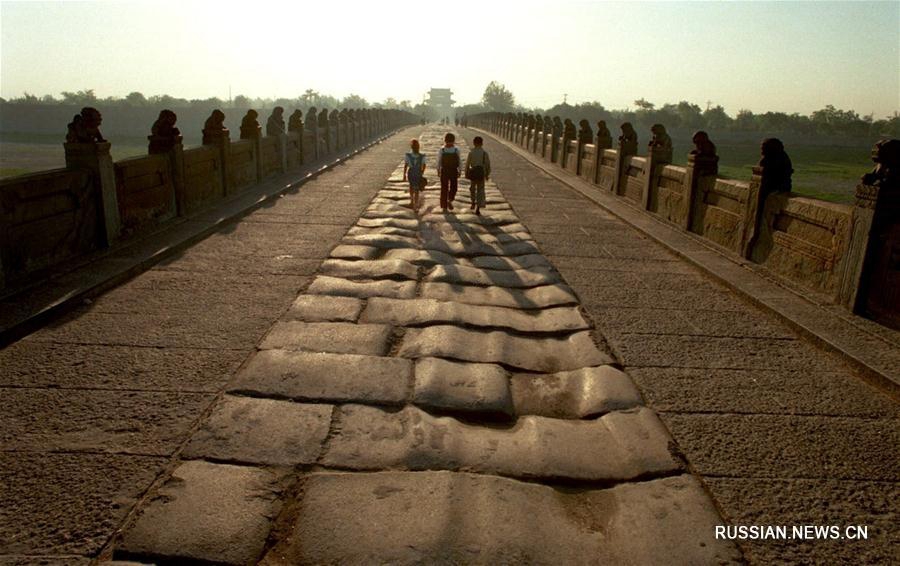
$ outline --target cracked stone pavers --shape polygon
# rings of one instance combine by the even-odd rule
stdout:
[[[352,297],[309,295],[300,295],[294,302],[284,317],[289,320],[301,320],[309,322],[356,322],[363,308],[362,300]]]
[[[311,294],[365,298],[377,296],[395,298],[413,298],[416,293],[416,283],[412,281],[397,281],[389,280],[367,281],[353,281],[341,278],[326,276],[318,276],[310,285],[306,292]]]
[[[594,490],[565,490],[506,478],[442,471],[410,473],[388,471],[368,474],[336,473],[313,474],[305,478],[302,498],[298,503],[290,533],[271,550],[262,564],[334,564],[338,563],[419,564],[562,564],[585,565],[614,564],[741,564],[741,556],[731,541],[715,540],[715,526],[722,523],[697,480],[685,475]]]
[[[568,306],[531,311],[503,307],[485,306],[474,307],[463,303],[430,299],[420,299],[400,300],[385,298],[370,298],[361,319],[363,322],[385,323],[397,326],[415,326],[439,324],[450,324],[491,328],[506,328],[522,332],[536,333],[540,332],[551,333],[569,332],[588,329],[589,325],[580,314],[578,307]]]
[[[573,291],[566,285],[560,284],[524,289],[519,289],[495,287],[479,287],[436,282],[423,282],[420,289],[420,297],[448,301],[453,301],[475,305],[485,305],[514,308],[529,309],[538,309],[557,306],[578,304],[578,300]]]
[[[598,481],[623,480],[676,471],[681,466],[668,449],[670,437],[656,415],[646,408],[610,413],[597,419],[586,421],[555,419],[536,416],[521,416],[512,426],[491,428],[465,424],[451,417],[435,417],[412,405],[393,412],[362,405],[345,405],[340,408],[340,425],[320,463],[337,468],[367,470],[392,469],[425,470],[461,470],[528,478],[557,478]]]
[[[483,269],[461,265],[437,265],[426,276],[424,280],[430,282],[441,282],[480,286],[492,286],[512,288],[530,288],[554,284],[560,281],[559,274],[553,270],[543,266],[526,269],[504,270]]]
[[[407,399],[410,381],[413,370],[413,362],[407,359],[343,354],[298,352],[276,349],[260,351],[240,370],[234,383],[229,388],[229,392],[265,397],[298,400],[312,400],[338,402],[351,401],[384,405],[401,404]]]
[[[314,463],[319,457],[322,445],[328,435],[333,408],[328,405],[302,404],[278,400],[225,396],[215,408],[210,418],[192,438],[183,455],[187,458],[201,458],[232,462],[287,466]]]
[[[328,259],[323,262],[320,268],[321,273],[330,276],[351,279],[367,279],[372,280],[384,278],[399,278],[413,280],[417,278],[417,267],[411,263],[398,259],[366,260],[350,261],[338,259]]]
[[[398,355],[410,358],[441,357],[476,362],[498,363],[530,371],[553,372],[578,369],[589,366],[609,364],[614,362],[610,355],[600,351],[587,331],[576,332],[565,337],[551,337],[541,338],[510,335],[502,331],[482,332],[446,325],[408,329]]]
[[[277,322],[268,333],[260,346],[261,350],[281,348],[282,349],[369,355],[377,356],[386,354],[391,331],[390,326],[377,324],[363,324],[320,322],[311,323],[299,321],[288,321],[286,322]]]

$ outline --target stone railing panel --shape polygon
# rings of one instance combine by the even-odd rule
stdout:
[[[657,182],[650,187],[649,203],[648,210],[675,224],[683,225],[688,208],[685,205],[685,199],[689,199],[689,188],[685,182],[687,173],[685,168],[671,165],[667,165],[660,168],[660,172]]]
[[[565,150],[566,152],[566,156],[564,160],[560,159],[560,163],[564,162],[566,170],[574,174],[577,174],[578,162],[577,158],[578,148],[578,143],[574,140],[569,140],[566,144]]]
[[[596,149],[595,144],[586,144],[582,146],[581,167],[581,176],[590,181],[593,180],[595,171]]]
[[[25,175],[0,181],[0,265],[4,266],[0,282],[14,281],[20,277],[95,250],[102,246],[102,217],[99,194],[88,171],[59,169],[40,173]]]
[[[260,138],[260,144],[262,164],[262,176],[265,178],[281,172],[281,158],[278,138],[270,136]]]
[[[286,137],[285,141],[286,145],[286,157],[288,169],[294,169],[299,168],[302,164],[302,135],[298,132],[289,132]]]
[[[217,146],[203,146],[184,151],[184,167],[185,195],[184,204],[186,214],[192,214],[222,199],[225,194],[223,183],[223,166],[221,154]]]
[[[763,206],[759,233],[752,247],[750,257],[753,261],[808,288],[835,296],[839,290],[843,261],[847,253],[852,225],[853,207],[789,194],[774,194],[769,196]]]
[[[690,231],[700,235],[725,248],[740,254],[742,244],[750,190],[749,183],[719,179],[706,190],[701,190],[695,197],[692,210]]]
[[[257,183],[256,144],[255,140],[240,140],[231,142],[231,155],[229,163],[230,167],[229,176],[229,189],[234,192],[240,191],[249,187]]]
[[[157,154],[118,161],[114,164],[117,199],[118,203],[122,236],[126,237],[161,224],[176,217],[177,212],[175,187],[172,178],[170,161],[167,155]]]
[[[623,179],[623,186],[621,187],[620,194],[627,199],[637,204],[642,204],[643,200],[643,189],[644,182],[643,178],[645,173],[646,159],[642,157],[630,156],[625,164]]]
[[[617,151],[612,149],[604,149],[601,158],[600,169],[597,182],[598,186],[606,190],[612,191],[615,185],[617,172],[616,168],[617,156]]]

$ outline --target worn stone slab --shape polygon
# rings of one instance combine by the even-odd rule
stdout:
[[[479,216],[472,213],[466,212],[460,209],[454,214],[446,216],[440,213],[432,213],[424,215],[422,220],[428,222],[440,222],[476,224],[487,226],[496,226],[508,224],[517,224],[522,222],[518,216],[508,211],[493,212],[484,214]]]
[[[513,406],[509,383],[509,374],[500,366],[493,364],[468,364],[433,358],[426,358],[416,361],[413,400],[418,406],[463,411],[513,414]]]
[[[407,359],[343,354],[296,352],[281,350],[265,350],[256,353],[238,373],[229,391],[257,396],[308,401],[344,402],[349,401],[378,404],[401,404],[406,400],[414,364]]]
[[[463,303],[425,299],[400,300],[385,298],[371,298],[361,319],[367,322],[384,323],[400,326],[411,326],[441,324],[451,324],[492,328],[506,328],[523,332],[549,332],[554,333],[588,329],[589,325],[581,315],[577,307],[568,307],[550,308],[536,311],[526,311],[502,307],[482,306],[475,308]]]
[[[700,485],[689,474],[598,490],[564,492],[543,485],[490,476],[442,471],[417,473],[387,472],[368,474],[315,474],[308,477],[290,537],[286,536],[269,552],[273,560],[296,564],[375,563],[384,564],[672,564],[687,565],[744,563],[733,542],[715,540],[715,526],[723,523]]]
[[[479,305],[486,305],[525,309],[539,309],[554,306],[578,304],[578,300],[569,287],[563,284],[552,285],[527,289],[520,289],[493,287],[479,287],[444,283],[424,282],[421,286],[420,297]]]
[[[540,254],[528,254],[509,258],[500,256],[484,256],[471,258],[471,262],[475,267],[483,269],[504,270],[512,270],[529,269],[537,267],[551,267],[550,261]]]
[[[471,235],[474,237],[477,235],[515,235],[520,237],[527,234],[530,238],[530,233],[526,227],[520,223],[497,225],[487,225],[475,224],[447,221],[433,221],[435,220],[421,223],[432,232],[445,233],[454,233],[460,235]]]
[[[370,218],[360,218],[357,222],[357,226],[368,228],[374,228],[391,227],[414,231],[419,230],[419,220],[395,218],[382,218],[378,219]],[[406,196],[402,198],[408,198],[408,194]]]
[[[527,269],[505,270],[492,270],[462,265],[436,265],[426,276],[424,280],[430,282],[440,282],[479,286],[495,286],[511,288],[530,288],[554,284],[560,282],[559,274],[550,268],[542,267],[535,267]]]
[[[358,324],[334,322],[323,322],[311,323],[298,321],[276,322],[259,347],[262,350],[278,348],[319,352],[346,353],[379,356],[387,353],[391,331],[390,326],[377,324]]]
[[[628,375],[610,366],[601,366],[551,374],[514,374],[511,379],[511,387],[516,413],[521,415],[529,414],[560,418],[582,418],[594,416],[617,410],[628,409],[642,404],[641,395]]]
[[[528,232],[523,232],[512,234],[508,234],[501,231],[479,234],[467,233],[460,230],[454,230],[454,225],[442,225],[440,230],[424,229],[421,232],[423,240],[429,241],[460,242],[465,244],[474,243],[480,243],[500,246],[513,243],[526,242],[536,245]]]
[[[316,295],[347,296],[361,298],[366,298],[378,296],[394,298],[414,298],[416,291],[416,283],[412,281],[393,281],[389,280],[371,281],[353,281],[345,279],[326,276],[318,276],[309,286],[307,293]]]
[[[320,462],[324,465],[355,469],[464,470],[518,477],[588,480],[625,480],[648,474],[677,470],[680,464],[668,451],[669,437],[662,424],[652,411],[643,408],[628,412],[614,412],[592,421],[560,420],[534,416],[521,416],[511,428],[489,428],[464,424],[450,417],[435,417],[415,407],[408,406],[397,412],[387,412],[378,408],[359,405],[346,405],[341,408],[340,430],[330,438],[328,450]]]
[[[415,220],[417,219],[416,213],[407,209],[400,209],[399,207],[395,210],[365,210],[360,217],[368,219],[385,219],[389,218]]]
[[[290,320],[300,320],[310,322],[356,322],[363,307],[362,300],[351,297],[346,297],[314,295],[300,295],[294,302],[288,312],[284,315],[283,319]]]
[[[374,259],[379,254],[380,250],[376,247],[364,245],[349,245],[343,244],[335,247],[330,253],[330,257],[339,259],[358,260]]]
[[[194,435],[184,453],[185,458],[199,458],[257,464],[288,466],[315,463],[328,433],[331,420],[332,409],[331,405],[303,404],[277,400],[240,397],[226,395],[215,408],[210,417]]]
[[[514,256],[541,253],[533,242],[514,242],[506,244],[493,244],[474,240],[466,242],[450,241],[439,239],[428,239],[422,245],[425,249],[441,251],[454,256],[469,257],[485,255],[502,256]]]
[[[397,235],[377,234],[346,235],[342,241],[346,244],[371,246],[382,249],[403,248],[419,248],[420,244],[417,238],[407,237]]]
[[[132,527],[126,531],[121,543],[116,547],[116,556],[123,554],[131,557],[164,558],[171,561],[207,561],[211,563],[242,565],[256,561],[263,550],[272,522],[280,509],[281,477],[266,469],[209,463],[201,461],[188,461],[182,463],[140,514]]]
[[[531,371],[554,372],[612,363],[613,359],[596,347],[589,332],[581,331],[562,338],[541,338],[514,336],[502,331],[481,332],[450,326],[439,325],[420,329],[415,328],[407,330],[400,352],[401,356],[410,358],[433,357],[442,357],[475,362],[499,363]]]
[[[358,226],[354,226],[349,229],[346,236],[371,235],[395,235],[410,238],[415,238],[417,234],[416,230],[411,230],[394,227],[379,227],[371,228]]]
[[[454,264],[469,261],[435,250],[428,250],[407,248],[386,250],[383,259],[400,260],[414,264],[428,267],[439,264]]]
[[[396,259],[367,260],[349,261],[334,259],[330,259],[323,262],[320,269],[321,273],[329,276],[353,279],[375,279],[390,278],[415,280],[417,276],[417,267],[409,262]]]

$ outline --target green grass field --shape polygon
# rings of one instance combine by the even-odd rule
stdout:
[[[794,165],[793,188],[796,193],[831,201],[848,203],[853,201],[854,189],[860,177],[874,167],[870,159],[871,146],[848,147],[813,145],[785,145]],[[1,134],[0,139],[0,178],[64,167],[65,163],[61,136],[45,135]],[[717,144],[720,161],[720,177],[749,181],[753,167],[759,160],[759,143],[734,143],[725,142]],[[139,138],[113,138],[111,151],[114,160],[143,155],[147,153],[147,141]],[[675,139],[675,164],[683,166],[686,162],[687,148],[691,147],[688,141]]]

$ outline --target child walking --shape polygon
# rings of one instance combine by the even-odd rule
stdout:
[[[477,135],[473,140],[474,148],[468,153],[465,165],[465,177],[470,180],[470,192],[471,204],[470,208],[474,210],[476,215],[480,215],[480,209],[486,207],[485,188],[485,181],[489,178],[490,172],[490,161],[489,156],[483,148],[483,138]]]
[[[455,136],[451,133],[447,133],[444,138],[445,144],[439,151],[437,157],[437,167],[441,185],[440,200],[440,204],[443,212],[447,212],[448,208],[453,211],[452,203],[456,196],[458,185],[458,179],[460,172],[461,161],[459,149],[455,147]]]
[[[420,153],[420,145],[418,139],[412,139],[410,143],[411,151],[406,153],[405,156],[403,179],[409,181],[410,201],[410,207],[414,210],[418,210],[421,205],[421,193],[424,183],[424,179],[423,174],[426,168],[424,155]]]

